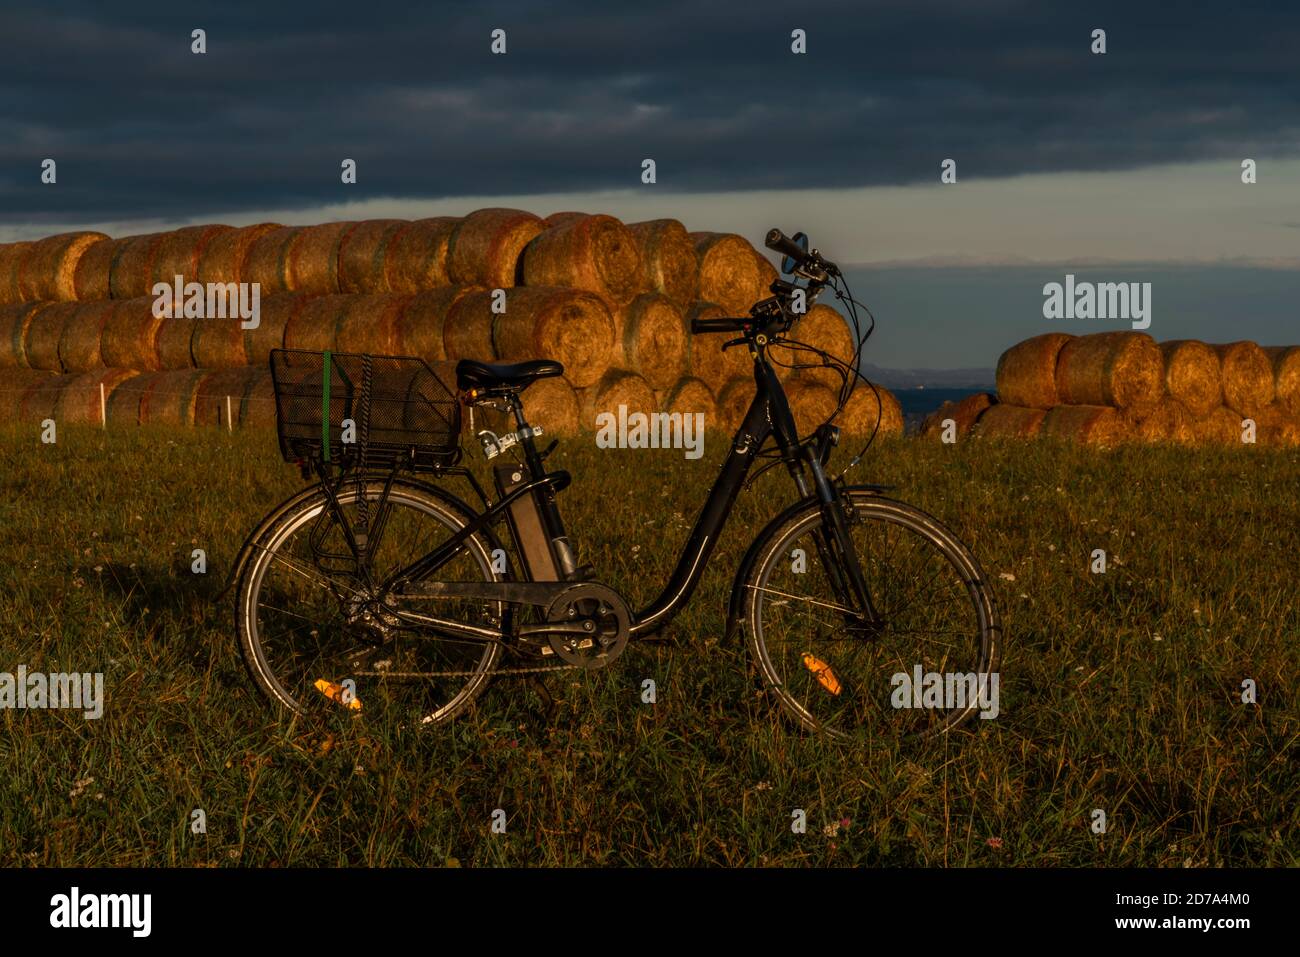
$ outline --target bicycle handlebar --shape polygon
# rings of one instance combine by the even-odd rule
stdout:
[[[694,318],[691,322],[691,330],[693,334],[722,333],[729,333],[743,331],[746,320],[739,318],[722,317],[718,318]]]
[[[804,250],[791,239],[783,234],[780,229],[774,227],[768,233],[765,240],[765,244],[768,248],[791,258],[798,264],[802,264],[808,257],[808,253]]]

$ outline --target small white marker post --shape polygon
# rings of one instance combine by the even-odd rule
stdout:
[[[231,417],[231,398],[228,394],[226,397],[226,407],[228,431],[233,433],[233,421]]]
[[[106,429],[106,410],[105,387],[102,381],[99,385],[101,415],[101,427]]]

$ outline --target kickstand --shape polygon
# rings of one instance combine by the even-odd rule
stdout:
[[[530,675],[530,682],[535,692],[541,700],[545,714],[545,722],[548,727],[553,724],[557,709],[555,700],[545,682],[544,677],[538,674]]]

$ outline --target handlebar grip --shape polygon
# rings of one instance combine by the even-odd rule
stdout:
[[[736,318],[724,317],[720,318],[695,318],[691,320],[691,333],[696,334],[719,333],[729,333],[743,330],[744,320]]]
[[[798,263],[802,263],[807,257],[807,253],[791,239],[783,234],[780,229],[774,227],[768,233],[765,240],[765,245],[770,249],[792,258]]]

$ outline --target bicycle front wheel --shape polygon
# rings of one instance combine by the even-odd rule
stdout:
[[[880,622],[871,628],[856,623],[842,584],[842,563],[836,559],[833,537],[816,502],[801,510],[766,535],[746,581],[743,615],[750,653],[763,679],[784,710],[804,728],[851,741],[876,736],[922,737],[951,730],[976,714],[995,716],[1000,632],[994,605],[974,556],[950,531],[920,509],[864,491],[849,489],[846,497],[850,537]]]

